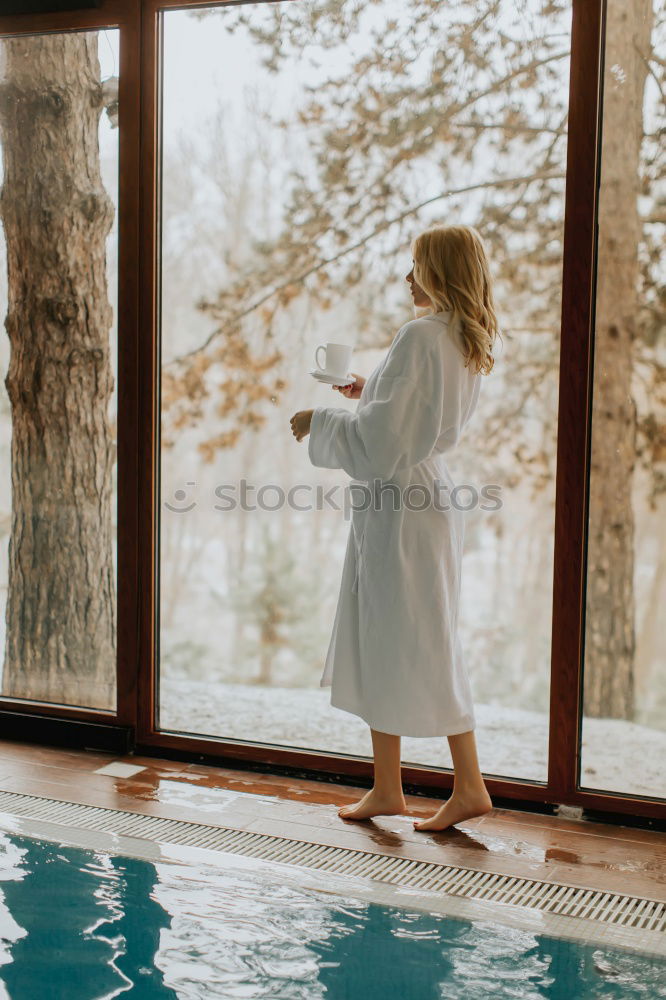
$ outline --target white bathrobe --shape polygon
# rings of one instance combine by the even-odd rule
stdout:
[[[464,365],[459,327],[448,311],[410,320],[398,331],[386,355],[366,381],[355,412],[335,407],[318,406],[313,411],[308,448],[309,457],[314,466],[344,470],[350,477],[350,502],[354,504],[335,618],[320,686],[331,686],[331,705],[362,717],[372,728],[386,733],[417,737],[446,736],[475,728],[472,696],[457,630],[464,531],[464,508],[470,504],[470,490],[463,490],[456,504],[453,481],[443,456],[455,447],[477,404],[482,376]]]

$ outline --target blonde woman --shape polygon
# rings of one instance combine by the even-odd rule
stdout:
[[[473,701],[457,630],[464,528],[463,498],[456,503],[453,483],[445,458],[458,445],[477,404],[482,375],[493,369],[492,347],[498,330],[488,263],[481,236],[469,226],[437,226],[420,233],[412,243],[412,268],[407,276],[416,316],[399,329],[385,357],[366,380],[355,373],[357,382],[339,389],[347,398],[358,399],[357,411],[319,406],[293,414],[291,431],[299,442],[309,433],[308,457],[315,466],[345,470],[351,478],[352,518],[333,628],[320,685],[331,686],[331,705],[360,716],[370,725],[374,760],[374,786],[356,804],[339,809],[341,818],[357,820],[406,812],[401,776],[400,737],[448,737],[455,772],[453,793],[435,815],[414,825],[417,830],[442,830],[493,808],[477,761]]]

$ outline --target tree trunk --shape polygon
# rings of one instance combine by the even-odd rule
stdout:
[[[631,393],[633,346],[638,299],[640,223],[638,213],[643,98],[652,22],[651,0],[609,0],[607,16],[599,226],[599,268],[597,288],[587,593],[584,710],[587,716],[632,719],[634,707],[635,610],[634,605],[634,519],[631,501],[632,479],[635,460],[636,410]]]
[[[666,716],[666,693],[663,682],[663,610],[666,606],[666,515],[666,497],[663,493],[656,497],[656,511],[643,508],[640,522],[645,538],[642,545],[640,539],[637,547],[639,552],[647,546],[652,550],[648,561],[654,566],[654,574],[649,588],[642,601],[643,618],[638,631],[636,655],[637,721],[643,724],[663,729],[663,721]],[[645,494],[650,490],[646,475]]]
[[[109,709],[115,707],[115,589],[113,565],[112,480],[114,453],[108,421],[108,406],[114,383],[110,361],[109,331],[112,321],[106,278],[106,242],[115,210],[102,184],[99,163],[98,125],[103,104],[96,33],[69,32],[9,38],[4,41],[5,74],[0,85],[0,125],[3,148],[4,176],[0,207],[7,243],[9,305],[5,323],[12,350],[6,384],[12,411],[12,517],[3,695]]]

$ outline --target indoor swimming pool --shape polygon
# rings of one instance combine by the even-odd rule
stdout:
[[[212,865],[192,863],[192,855],[183,850],[179,863],[148,860],[62,844],[10,832],[0,832],[0,996],[16,1000],[99,1000],[127,995],[138,1000],[241,1000],[318,1000],[375,1000],[393,998],[404,1000],[484,1000],[488,998],[623,998],[666,997],[666,960],[626,950],[556,938],[526,929],[461,919],[304,888],[272,871],[270,866],[243,868],[235,858]]]

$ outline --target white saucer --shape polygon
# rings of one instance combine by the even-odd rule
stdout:
[[[319,369],[315,369],[308,372],[316,379],[321,382],[332,385],[341,386],[351,384],[355,382],[355,377],[350,373],[346,376],[338,376],[329,374]]]

